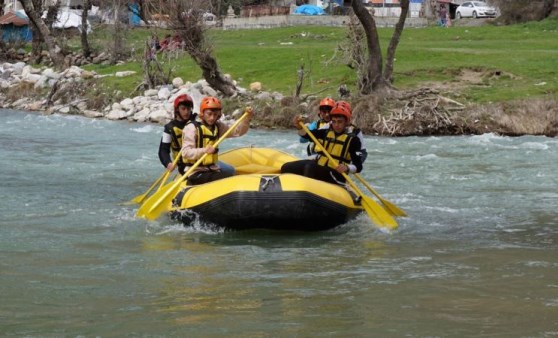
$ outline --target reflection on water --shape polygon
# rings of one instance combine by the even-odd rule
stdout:
[[[365,214],[335,230],[313,233],[258,231],[224,232],[199,223],[189,229],[165,217],[153,222],[135,218],[136,206],[121,205],[143,191],[163,172],[156,153],[162,127],[55,115],[47,116],[1,111],[0,120],[0,179],[3,183],[0,192],[0,286],[1,290],[0,327],[3,336],[245,336],[349,336],[353,337],[388,336],[555,336],[558,331],[558,256],[556,251],[558,215],[557,140],[541,137],[504,138],[493,135],[438,138],[365,138],[369,154],[362,176],[386,198],[408,212],[409,217],[399,220],[400,228],[391,234],[377,230]],[[275,147],[303,157],[306,149],[291,132],[251,130],[247,136],[222,143],[223,150],[250,144]]]
[[[362,273],[358,271],[360,266],[366,265],[368,261],[380,261],[387,255],[385,242],[378,241],[354,242],[359,245],[348,250],[343,242],[338,240],[338,235],[347,234],[351,230],[344,229],[325,235],[300,233],[287,235],[266,231],[248,231],[218,236],[202,234],[187,234],[180,236],[164,236],[145,238],[144,250],[166,252],[165,262],[155,262],[151,269],[168,269],[158,284],[160,296],[151,304],[161,311],[173,316],[175,324],[191,326],[204,326],[209,322],[234,324],[237,317],[249,317],[255,322],[265,323],[275,317],[277,329],[285,329],[280,323],[297,321],[307,317],[317,321],[323,327],[334,326],[345,321],[353,322],[358,314],[349,303],[345,302],[346,297],[352,298],[351,293],[355,286],[352,279]],[[284,332],[292,334],[311,334],[313,329],[303,330],[296,325]],[[329,313],[326,317],[309,314],[309,310]],[[269,327],[261,326],[262,332],[269,331]],[[357,251],[359,260],[354,259]]]

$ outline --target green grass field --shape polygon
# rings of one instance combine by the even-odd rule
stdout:
[[[494,102],[551,95],[558,98],[558,17],[538,22],[509,26],[452,27],[448,28],[434,27],[405,29],[397,51],[394,71],[395,87],[402,89],[416,88],[436,83],[438,87],[472,102]],[[222,71],[230,74],[244,87],[255,81],[261,81],[265,90],[282,92],[287,95],[292,94],[297,80],[297,71],[302,63],[308,72],[303,89],[303,94],[319,92],[323,95],[335,95],[338,86],[344,83],[354,90],[355,73],[340,60],[331,60],[339,43],[346,38],[346,29],[331,27],[301,26],[272,29],[227,31],[209,30],[208,39],[212,45]],[[124,95],[131,92],[142,80],[140,62],[134,62],[116,66],[93,65],[86,67],[102,74],[125,70],[139,71],[136,76],[121,78],[108,77],[103,80],[108,88],[121,90]],[[186,81],[196,81],[202,77],[199,68],[186,56],[165,62],[166,67],[174,67],[173,75],[182,77]],[[140,53],[151,32],[145,29],[133,29],[128,34],[128,44]],[[473,70],[480,76],[479,81],[472,83],[462,81],[459,76],[462,70]],[[381,44],[384,54],[393,29],[380,29]],[[104,40],[92,35],[93,45]],[[500,74],[497,76],[482,76],[482,74]]]

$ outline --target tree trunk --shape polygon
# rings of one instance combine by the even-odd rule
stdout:
[[[44,41],[49,51],[50,56],[55,68],[62,69],[64,65],[64,58],[62,54],[61,55],[61,50],[52,36],[50,31],[40,15],[40,12],[35,10],[35,8],[31,0],[20,0],[25,12],[29,19],[36,27],[41,39]]]
[[[88,12],[91,5],[91,0],[85,0],[84,2],[84,6],[82,11],[81,28],[81,42],[82,52],[84,57],[87,58],[91,55],[91,48],[88,41],[88,32],[87,32],[89,28],[88,23]]]
[[[237,90],[233,83],[227,80],[219,69],[218,63],[214,57],[209,53],[202,53],[196,56],[189,52],[191,56],[198,65],[202,70],[202,74],[205,80],[209,83],[211,87],[222,92],[226,96],[232,96],[236,94]]]
[[[393,82],[393,65],[395,56],[395,52],[400,41],[400,38],[405,25],[406,18],[409,10],[409,0],[400,0],[401,11],[400,16],[398,22],[395,27],[395,29],[389,44],[386,57],[386,63],[383,76],[391,85]]]
[[[543,12],[544,18],[546,18],[550,16],[555,6],[555,0],[544,0]]]
[[[205,29],[202,18],[202,13],[199,9],[202,2],[198,4],[192,4],[191,8],[186,7],[181,3],[177,1],[170,8],[174,14],[171,18],[171,25],[174,30],[179,33],[184,49],[201,69],[204,79],[209,83],[211,87],[221,92],[226,96],[232,96],[237,94],[237,89],[233,83],[226,78],[220,70],[217,61],[213,56],[211,46],[205,42]]]
[[[42,59],[42,55],[43,45],[41,39],[40,33],[38,27],[30,20],[30,26],[32,33],[32,46],[30,63],[41,63]],[[42,0],[33,0],[33,4],[35,8],[38,12],[42,12]]]
[[[370,94],[378,89],[382,89],[388,86],[388,84],[382,76],[382,69],[383,65],[381,49],[379,42],[378,32],[374,19],[359,0],[352,0],[352,7],[355,14],[361,23],[365,32],[368,51],[367,64],[367,70],[362,74],[363,78],[361,82],[362,86],[360,89],[360,93],[364,95]]]
[[[142,21],[147,25],[149,24],[148,19],[147,21],[146,8],[147,4],[146,3],[144,0],[137,0],[138,8],[139,6],[139,11],[137,14]]]
[[[126,44],[126,36],[128,32],[128,25],[124,24],[121,19],[122,11],[126,11],[126,6],[127,0],[111,0],[109,1],[104,1],[104,6],[113,11],[114,19],[114,23],[111,28],[112,30],[112,45],[106,46],[110,54],[110,60],[111,64],[116,64],[119,60],[123,60],[130,56],[129,50]]]
[[[55,23],[58,16],[59,9],[59,5],[57,1],[55,4],[47,7],[47,14],[44,20],[45,25],[48,27],[49,31],[51,31],[52,33],[54,23]]]

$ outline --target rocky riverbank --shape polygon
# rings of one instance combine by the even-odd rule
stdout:
[[[158,88],[145,90],[141,95],[115,102],[96,110],[92,109],[87,99],[78,97],[67,97],[64,93],[75,92],[76,87],[86,87],[91,83],[103,76],[76,66],[72,66],[61,72],[56,72],[51,68],[35,68],[22,62],[16,63],[5,63],[0,66],[0,90],[5,93],[0,98],[0,107],[14,109],[36,111],[41,111],[48,114],[54,113],[80,115],[92,118],[103,118],[111,120],[127,120],[137,122],[144,122],[165,123],[173,118],[173,101],[176,96],[186,93],[194,99],[195,104],[194,111],[197,111],[197,103],[205,96],[219,96],[217,92],[207,84],[206,80],[200,80],[194,83],[190,82],[185,82],[180,78],[173,79],[172,85],[162,86]],[[253,83],[250,90],[238,87],[239,94],[247,102],[255,100],[282,101],[283,97],[280,93],[261,92],[261,84]],[[118,72],[110,76],[122,77],[129,76],[131,72]],[[21,95],[25,91],[20,89],[26,89],[36,95]]]
[[[529,135],[544,135],[554,137],[558,135],[558,102],[555,97],[480,105],[472,105],[449,98],[446,93],[431,84],[427,87],[410,91],[399,91],[389,97],[372,95],[348,100],[353,104],[354,121],[367,135],[402,136],[455,135],[493,133],[512,136]],[[109,75],[100,75],[74,65],[58,73],[51,68],[36,68],[22,62],[0,64],[0,108],[35,111],[51,114],[55,113],[81,115],[91,118],[100,118],[138,122],[167,123],[173,116],[173,101],[176,96],[185,93],[193,97],[195,104],[194,111],[198,110],[197,103],[205,96],[219,96],[218,92],[209,86],[205,80],[190,82],[177,77],[168,85],[146,90],[133,97],[115,100],[106,93],[101,93],[102,99],[99,103],[83,94],[94,89],[98,81],[105,76],[126,77],[132,72],[119,72]],[[247,89],[237,85],[238,93],[235,97],[224,99],[225,117],[235,117],[245,105],[253,105],[257,113],[252,122],[253,127],[268,128],[291,128],[292,117],[296,114],[307,114],[313,119],[317,110],[318,96],[297,97],[285,96],[280,93],[262,91],[260,83],[254,82]]]

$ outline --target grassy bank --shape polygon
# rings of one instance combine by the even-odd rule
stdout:
[[[453,27],[449,28],[432,27],[405,30],[397,51],[394,76],[396,88],[407,89],[427,86],[437,88],[456,99],[474,103],[497,102],[548,96],[558,99],[558,18],[512,26]],[[244,87],[255,81],[263,82],[264,90],[281,92],[287,95],[294,91],[297,70],[302,63],[309,72],[302,92],[336,96],[338,86],[344,83],[354,90],[355,74],[340,60],[332,60],[337,46],[346,36],[345,28],[305,26],[272,29],[231,31],[211,30],[209,36],[222,70],[232,75]],[[89,66],[100,74],[126,70],[135,70],[139,73],[134,77],[119,78],[108,77],[103,80],[108,88],[121,90],[123,95],[129,94],[141,81],[141,64],[137,61],[118,66]],[[185,54],[176,60],[163,58],[168,66],[174,67],[173,74],[186,80],[195,81],[201,78],[201,72]],[[141,52],[150,32],[144,29],[134,29],[129,33],[128,44]],[[385,52],[393,29],[380,29],[382,48]],[[104,31],[98,30],[93,38],[103,35]]]

